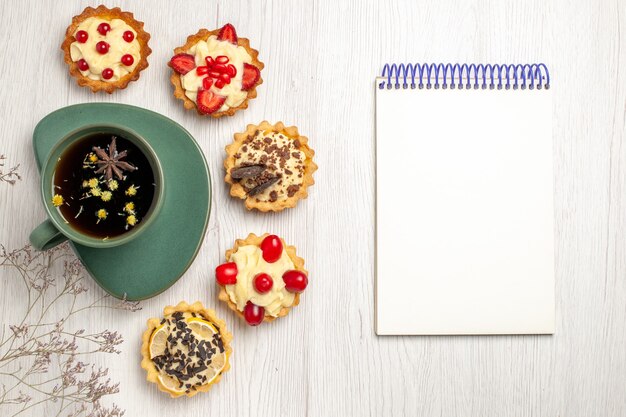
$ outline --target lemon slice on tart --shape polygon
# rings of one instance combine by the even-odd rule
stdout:
[[[142,350],[142,367],[148,371],[147,379],[157,384],[160,390],[169,393],[172,397],[187,396],[191,397],[199,392],[209,391],[211,385],[219,381],[222,374],[230,368],[229,357],[232,351],[229,344],[233,336],[226,330],[224,322],[217,318],[212,310],[205,309],[199,301],[191,305],[181,301],[176,307],[169,306],[164,309],[164,315],[162,319],[153,318],[148,321],[148,329],[144,332]]]
[[[159,383],[171,394],[176,396],[185,395],[186,389],[182,387],[179,381],[172,377],[165,375],[159,374],[158,379]]]
[[[215,355],[212,362],[211,361],[210,371],[212,375],[209,377],[207,377],[207,383],[211,383],[219,376],[220,376],[222,371],[228,362],[227,354]],[[209,372],[206,373],[209,375]]]
[[[214,324],[200,317],[191,317],[186,320],[188,324],[189,328],[203,339],[210,339],[213,335],[218,333],[218,329],[216,328]]]
[[[168,334],[165,325],[160,325],[152,334],[150,338],[149,353],[151,359],[157,356],[161,355],[165,352]]]
[[[200,317],[192,317],[187,320],[189,328],[203,340],[209,340],[213,339],[214,335],[220,333],[214,324]],[[218,376],[225,366],[227,362],[226,352],[220,352],[219,346],[214,343],[212,343],[213,348],[215,348],[216,353],[212,355],[210,363],[207,368],[205,375],[207,379],[207,383],[211,382]]]

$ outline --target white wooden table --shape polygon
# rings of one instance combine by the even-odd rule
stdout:
[[[531,1],[436,0],[419,2],[346,0],[294,1],[214,1],[198,0],[106,1],[135,13],[152,35],[150,66],[128,89],[109,96],[81,88],[69,77],[59,47],[71,17],[98,1],[56,2],[25,0],[0,4],[0,154],[6,154],[6,167],[19,162],[22,179],[13,186],[0,182],[0,242],[8,248],[23,247],[32,228],[44,219],[30,137],[37,121],[55,109],[75,103],[108,101],[138,105],[161,113],[184,125],[199,141],[212,171],[213,205],[208,232],[198,258],[181,280],[166,292],[143,303],[140,312],[110,311],[79,317],[82,328],[119,330],[125,339],[120,356],[102,355],[86,359],[109,367],[112,380],[121,382],[120,393],[109,398],[126,410],[126,416],[417,416],[625,416],[626,412],[626,44],[626,3],[622,1],[535,0]],[[557,333],[553,336],[466,337],[377,337],[373,332],[374,178],[374,78],[386,61],[547,62],[553,75],[556,244]],[[138,349],[146,318],[161,314],[163,306],[183,300],[201,300],[226,320],[235,337],[231,370],[209,394],[173,401],[145,382]],[[230,198],[222,178],[223,149],[237,130],[264,119],[294,124],[310,139],[320,168],[309,198],[294,209],[278,214],[247,213],[240,202]],[[248,37],[266,65],[258,98],[234,117],[210,120],[186,111],[173,97],[166,63],[173,50],[200,27],[214,28],[231,21],[241,36]],[[296,246],[310,271],[311,283],[300,306],[286,319],[256,328],[247,327],[218,301],[212,272],[236,238],[266,231],[277,233]],[[12,275],[0,269],[0,315],[3,328],[19,315],[24,302]],[[90,279],[85,280],[93,297],[103,293]]]

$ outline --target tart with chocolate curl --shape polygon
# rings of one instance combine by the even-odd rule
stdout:
[[[110,94],[117,89],[125,89],[130,82],[138,79],[142,70],[148,67],[147,58],[152,52],[148,44],[151,35],[145,31],[143,22],[137,21],[131,13],[123,11],[119,8],[110,9],[101,4],[96,8],[88,7],[79,15],[75,16],[66,31],[66,37],[61,47],[71,75],[75,78],[80,86],[89,87],[93,92],[104,91]]]
[[[283,240],[275,235],[265,234],[259,237],[251,233],[244,239],[236,240],[234,247],[225,253],[226,263],[219,265],[216,269],[216,282],[220,287],[219,299],[225,303],[251,326],[256,326],[264,322],[270,322],[287,315],[291,308],[299,304],[301,294],[308,286],[308,273],[304,268],[304,260],[296,255],[296,247],[287,246]]]
[[[247,108],[249,100],[257,96],[256,88],[263,82],[261,75],[264,65],[258,58],[258,51],[250,47],[249,40],[238,36],[233,25],[229,23],[220,28],[212,31],[203,29],[187,38],[186,44],[174,50],[174,54],[168,65],[173,69],[170,79],[175,89],[174,96],[182,101],[185,108],[189,110],[196,110],[199,115],[209,115],[215,118],[232,115],[239,110]]]
[[[220,381],[222,374],[230,369],[229,358],[232,353],[230,345],[233,336],[226,330],[225,322],[216,317],[214,310],[206,309],[199,301],[190,305],[183,301],[177,305],[165,307],[163,318],[152,318],[147,321],[148,329],[144,332],[141,350],[142,358],[141,367],[147,371],[147,380],[156,384],[160,390],[169,394],[174,398],[182,396],[192,397],[198,393],[208,391],[212,385]]]
[[[248,125],[246,131],[234,134],[234,142],[226,147],[227,156],[224,162],[226,173],[225,180],[230,186],[230,195],[245,200],[246,209],[256,209],[263,212],[274,211],[295,207],[298,201],[308,196],[307,188],[314,184],[313,173],[317,170],[317,166],[313,160],[314,152],[308,145],[308,139],[300,135],[296,126],[286,127],[281,121],[274,125],[264,121],[258,125]]]

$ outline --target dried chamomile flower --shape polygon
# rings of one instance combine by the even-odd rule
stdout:
[[[109,191],[103,191],[100,196],[102,200],[102,201],[106,202],[110,201],[112,197],[112,193]]]
[[[53,206],[57,207],[61,206],[64,202],[64,200],[62,196],[58,194],[55,194],[52,198],[52,202]]]
[[[132,185],[128,187],[128,188],[125,192],[126,195],[131,197],[136,195],[137,193],[138,187],[136,187],[133,185]]]
[[[108,214],[108,212],[104,209],[99,209],[96,213],[96,215],[99,220],[103,220],[107,218]]]

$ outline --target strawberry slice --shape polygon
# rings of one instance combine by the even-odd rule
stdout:
[[[199,90],[197,96],[197,106],[200,111],[205,114],[209,114],[213,113],[221,108],[225,101],[226,97],[218,95],[209,90]]]
[[[232,24],[228,23],[222,27],[218,35],[218,39],[220,40],[227,41],[234,44],[237,44],[237,40],[238,40],[235,28]]]
[[[244,63],[243,73],[242,80],[242,90],[247,91],[251,89],[256,83],[260,77],[260,72],[258,68],[250,64]]]
[[[180,74],[184,75],[196,67],[195,62],[195,56],[188,54],[182,53],[174,56],[170,61],[168,65]]]

